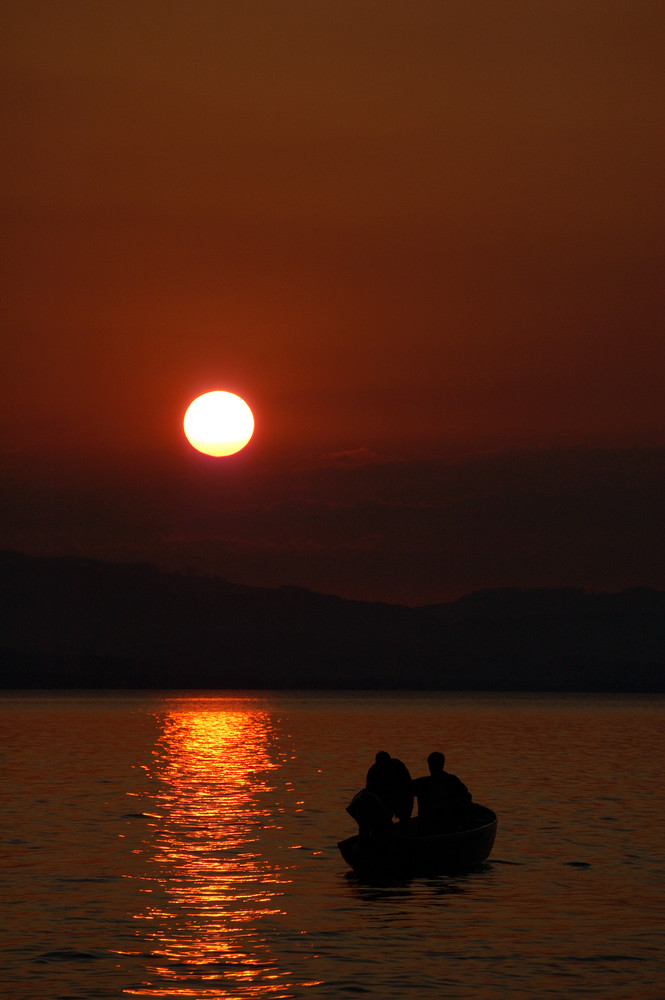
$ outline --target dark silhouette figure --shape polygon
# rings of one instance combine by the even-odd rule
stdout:
[[[465,784],[455,775],[444,770],[445,758],[443,753],[435,751],[427,757],[430,775],[416,779],[413,783],[413,788],[418,804],[418,829],[420,834],[432,834],[450,832],[463,826],[471,811],[472,797]]]
[[[390,817],[396,816],[400,823],[407,823],[411,816],[414,799],[412,781],[406,765],[400,760],[391,756],[385,751],[381,751],[376,754],[375,763],[369,768],[366,781],[366,789],[376,795],[385,805],[390,813]]]

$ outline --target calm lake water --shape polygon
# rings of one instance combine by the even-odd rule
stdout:
[[[466,998],[542,997],[663,998],[665,846],[662,797],[665,751],[664,698],[523,697],[494,695],[210,693],[6,694],[0,698],[1,827],[0,994],[15,998],[217,997],[234,998]],[[426,772],[426,754],[438,747],[478,800],[500,814],[494,854],[481,871],[459,878],[426,879],[389,887],[367,886],[348,873],[335,844],[356,829],[344,808],[360,786],[376,751],[384,748],[405,760],[414,777]]]

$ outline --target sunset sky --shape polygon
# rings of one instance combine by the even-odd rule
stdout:
[[[664,466],[665,5],[659,0],[261,0],[46,0],[7,0],[0,8],[4,140],[2,163],[1,547],[151,561],[165,568],[210,573],[251,584],[297,584],[354,597],[425,603],[486,586],[665,587]],[[245,397],[256,417],[256,436],[238,457],[208,460],[182,437],[182,414],[196,394],[223,388]]]

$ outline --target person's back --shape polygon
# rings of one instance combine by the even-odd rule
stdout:
[[[385,751],[380,751],[376,756],[374,764],[369,768],[366,781],[367,790],[373,792],[387,807],[390,811],[391,817],[395,814],[400,822],[406,821],[410,818],[413,806],[413,800],[412,781],[406,765],[400,760],[391,756]]]
[[[464,783],[455,775],[444,770],[445,758],[443,754],[435,751],[427,757],[430,775],[416,779],[413,783],[414,792],[418,803],[418,827],[420,833],[431,834],[451,831],[463,823],[472,803],[472,797]]]

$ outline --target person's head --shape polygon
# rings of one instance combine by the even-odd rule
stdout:
[[[443,771],[445,763],[445,757],[443,753],[436,751],[430,753],[427,759],[430,774],[434,775]]]
[[[375,759],[376,763],[381,766],[386,766],[391,758],[389,753],[385,751],[380,751],[376,754]]]

